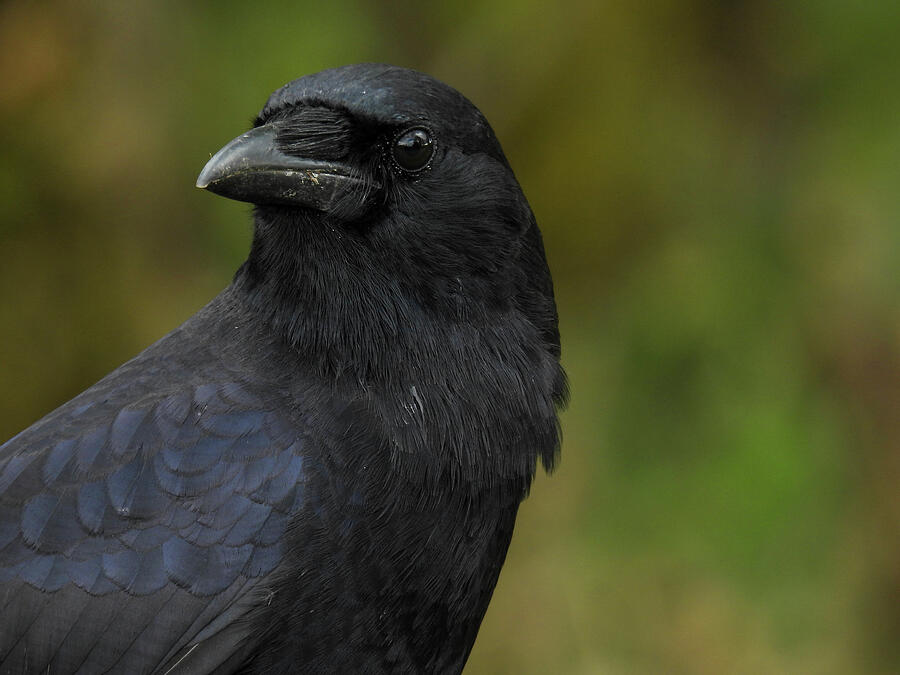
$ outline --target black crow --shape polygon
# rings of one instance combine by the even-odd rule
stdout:
[[[296,80],[272,94],[250,131],[230,142],[211,159],[198,178],[198,187],[255,205],[252,250],[228,287],[186,323],[0,447],[0,673],[207,673],[460,672],[467,659],[506,554],[519,504],[529,490],[538,457],[549,470],[559,449],[557,409],[566,398],[553,293],[538,226],[495,136],[482,114],[461,94],[427,75],[398,67],[368,64],[332,69]]]

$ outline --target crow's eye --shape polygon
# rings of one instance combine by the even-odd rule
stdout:
[[[429,131],[420,127],[415,127],[402,132],[394,141],[392,149],[393,158],[399,167],[407,171],[414,172],[424,169],[434,154],[435,144]]]

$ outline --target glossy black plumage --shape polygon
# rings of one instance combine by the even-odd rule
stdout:
[[[418,72],[365,63],[298,79],[272,95],[255,124],[261,130],[203,171],[211,190],[257,203],[252,252],[229,287],[187,323],[0,448],[0,672],[458,672],[464,665],[503,562],[519,503],[528,490],[538,456],[550,468],[558,448],[556,408],[565,398],[552,289],[537,226],[491,129],[478,111],[454,90]],[[426,129],[436,148],[428,166],[412,175],[391,160],[391,143],[409,127]]]

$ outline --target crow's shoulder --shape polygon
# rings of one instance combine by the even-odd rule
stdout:
[[[0,447],[0,612],[5,617],[0,628],[0,663],[4,668],[103,671],[144,672],[149,664],[158,665],[192,642],[220,633],[234,621],[255,584],[275,569],[282,556],[282,538],[289,518],[304,500],[304,480],[311,444],[302,406],[276,406],[271,388],[246,377],[246,369],[224,367],[219,346],[197,338],[197,327],[187,324]]]

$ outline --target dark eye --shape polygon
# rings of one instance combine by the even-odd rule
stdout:
[[[422,169],[428,164],[434,153],[435,145],[431,135],[426,129],[420,127],[406,130],[395,139],[392,149],[393,157],[399,167],[407,171],[415,172]]]

